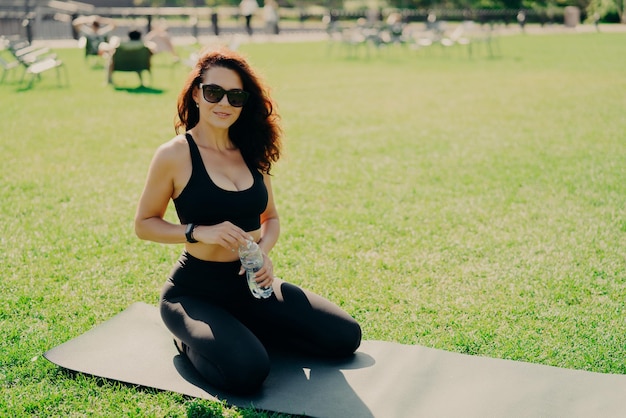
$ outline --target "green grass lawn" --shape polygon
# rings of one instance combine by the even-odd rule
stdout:
[[[626,373],[626,137],[626,56],[623,52],[626,34],[593,33],[540,36],[511,36],[498,39],[499,54],[491,59],[479,49],[470,60],[461,49],[404,50],[400,48],[350,56],[338,45],[331,49],[327,43],[241,45],[241,49],[272,86],[285,127],[285,156],[275,169],[274,185],[283,233],[272,254],[277,275],[328,297],[356,317],[363,327],[364,338],[415,344],[463,353],[608,373]],[[133,233],[133,214],[155,147],[172,137],[176,98],[187,69],[157,55],[151,85],[138,90],[136,74],[115,74],[118,89],[105,85],[104,70],[85,63],[80,49],[57,50],[67,67],[71,85],[59,89],[53,72],[45,73],[30,91],[21,89],[13,77],[0,86],[0,260],[3,267],[0,342],[0,416],[267,416],[259,413],[65,372],[41,358],[43,352],[91,329],[138,301],[156,305],[162,283],[182,248],[140,241]]]

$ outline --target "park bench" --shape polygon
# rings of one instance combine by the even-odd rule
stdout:
[[[28,84],[27,88],[31,88],[35,80],[41,77],[41,73],[56,68],[58,81],[61,85],[61,69],[65,70],[65,81],[68,83],[67,71],[62,61],[58,59],[55,53],[51,52],[49,48],[35,46],[20,38],[14,38],[2,37],[0,40],[0,47],[10,52],[12,58],[10,61],[0,58],[0,63],[3,68],[2,83],[5,80],[7,73],[21,66],[24,70],[19,83],[21,85],[29,78]]]
[[[35,79],[40,77],[40,74],[48,70],[56,69],[58,83],[61,85],[61,69],[63,69],[65,73],[65,80],[68,85],[69,82],[67,74],[67,70],[64,65],[63,62],[55,57],[52,57],[37,61],[33,63],[27,67],[22,78],[22,84],[27,76],[30,76],[30,80],[27,87],[28,88],[32,87],[33,83]]]

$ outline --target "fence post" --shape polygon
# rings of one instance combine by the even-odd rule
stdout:
[[[218,13],[216,8],[212,9],[211,18],[212,25],[213,27],[213,31],[215,35],[215,36],[219,36],[219,32]]]

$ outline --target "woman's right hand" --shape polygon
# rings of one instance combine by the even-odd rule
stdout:
[[[207,244],[219,245],[231,251],[237,251],[240,245],[246,244],[246,240],[253,240],[253,238],[241,228],[228,221],[221,222],[223,223],[210,226],[205,226],[201,225],[194,227],[193,237],[200,242]]]

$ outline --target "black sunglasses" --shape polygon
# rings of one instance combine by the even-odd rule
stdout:
[[[230,105],[234,107],[243,107],[249,97],[249,93],[240,89],[236,89],[226,90],[219,86],[214,84],[199,84],[199,86],[202,90],[204,99],[210,103],[216,103],[220,102],[225,94]]]

